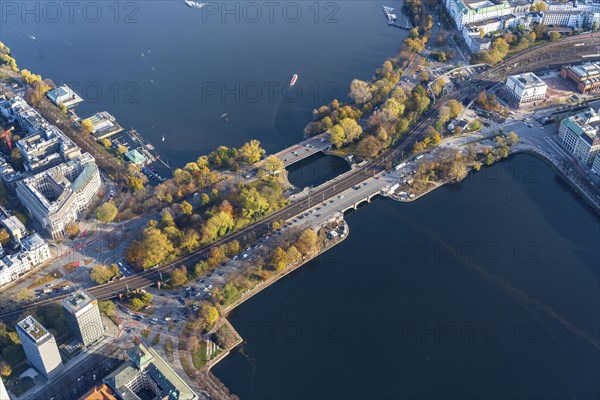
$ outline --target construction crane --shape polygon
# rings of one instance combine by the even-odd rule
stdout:
[[[7,130],[6,130],[1,134],[0,135],[0,139],[4,137],[6,140],[9,151],[12,152],[12,145],[10,137],[10,132],[14,130],[14,127],[12,127]]]

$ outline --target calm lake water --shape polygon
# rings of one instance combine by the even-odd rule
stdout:
[[[202,10],[188,8],[182,0],[172,1],[115,2],[109,1],[76,2],[72,10],[61,2],[2,2],[0,39],[10,47],[20,66],[60,83],[68,83],[88,100],[75,109],[82,117],[103,110],[110,111],[125,128],[134,127],[154,144],[174,166],[180,166],[221,145],[238,146],[253,138],[260,139],[270,153],[302,140],[304,126],[311,120],[312,110],[334,98],[346,99],[352,78],[369,79],[386,58],[395,55],[406,35],[405,31],[387,26],[380,1],[300,2],[211,2]],[[299,75],[296,86],[288,87],[293,74]]]
[[[518,156],[472,176],[460,184],[442,188],[410,205],[381,200],[348,216],[351,232],[347,241],[239,307],[232,319],[247,341],[213,370],[242,399],[259,398],[587,398],[599,396],[599,240],[599,221],[547,166],[532,157]],[[352,77],[366,79],[399,47],[406,32],[386,26],[379,1],[310,2],[283,2],[271,13],[264,3],[240,2],[215,3],[208,12],[187,8],[182,1],[150,1],[142,2],[81,2],[70,12],[62,2],[1,2],[0,39],[10,46],[20,66],[61,83],[69,83],[89,100],[75,109],[82,117],[103,109],[114,114],[125,128],[136,127],[176,167],[221,145],[236,146],[257,137],[270,152],[299,141],[313,109],[334,97],[345,98]],[[291,173],[294,183],[302,188],[346,166],[330,158],[322,158],[315,164],[300,166]],[[295,88],[286,86],[294,72],[300,76]],[[399,2],[393,0],[384,4],[399,7]],[[35,11],[22,18],[24,9]]]
[[[480,399],[505,398],[518,399],[595,398],[599,397],[600,355],[600,302],[599,298],[600,238],[599,220],[544,163],[529,156],[517,156],[468,178],[461,184],[443,187],[411,205],[380,200],[347,216],[351,234],[343,243],[240,306],[231,320],[247,341],[212,370],[230,389],[244,399],[399,398],[415,399],[466,398]]]

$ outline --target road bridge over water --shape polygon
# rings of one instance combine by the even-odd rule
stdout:
[[[232,240],[243,240],[262,235],[271,230],[273,222],[292,220],[298,216],[325,202],[339,206],[339,212],[357,207],[363,202],[374,198],[387,183],[385,177],[393,174],[385,174],[385,167],[399,158],[419,139],[427,126],[433,124],[437,117],[438,111],[451,99],[462,101],[476,96],[481,90],[505,80],[507,76],[525,71],[538,71],[567,64],[600,59],[600,54],[590,57],[591,48],[596,53],[600,42],[600,34],[590,34],[561,40],[530,48],[483,72],[461,86],[460,90],[454,90],[436,101],[422,117],[394,146],[364,166],[355,168],[335,179],[311,190],[306,198],[299,198],[288,206],[271,214],[260,220],[216,241],[212,244],[171,263],[107,284],[90,288],[89,292],[101,301],[116,297],[128,288],[141,288],[149,286],[156,282],[162,273],[184,265],[192,265],[207,257],[211,248]],[[44,300],[3,312],[0,319],[8,321],[17,317],[27,309],[53,303],[65,296],[60,296],[49,300]],[[315,153],[322,150],[315,148],[304,153]],[[356,190],[355,198],[350,194],[352,190]],[[362,189],[352,189],[360,185],[365,187]]]

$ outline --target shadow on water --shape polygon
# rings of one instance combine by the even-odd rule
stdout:
[[[309,186],[317,186],[341,174],[350,170],[350,167],[346,161],[340,158],[333,156],[328,156],[321,153],[318,153],[312,156],[293,164],[287,168],[289,181],[295,186],[299,188],[303,188]]]

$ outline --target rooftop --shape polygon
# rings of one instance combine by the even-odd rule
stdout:
[[[528,87],[542,86],[546,85],[542,80],[533,73],[529,72],[521,74],[509,76],[508,80],[509,79],[513,80],[523,88]]]
[[[114,395],[114,393],[110,387],[105,384],[101,385],[93,388],[83,396],[82,396],[80,400],[118,400]]]
[[[70,295],[66,298],[62,300],[63,307],[73,314],[75,314],[92,304],[96,304],[96,299],[86,291],[81,289]]]
[[[570,130],[574,132],[591,145],[600,145],[600,115],[591,108],[568,118],[564,119],[561,123],[567,126]]]
[[[155,387],[160,392],[156,393],[157,398],[168,400],[193,400],[199,398],[188,385],[169,366],[154,350],[140,343],[128,351],[130,360],[106,378],[105,381],[118,392],[121,397],[131,399],[138,397],[128,389],[126,385],[130,382],[142,371],[155,383]]]
[[[21,329],[21,331],[28,335],[33,341],[37,342],[45,336],[50,334],[33,316],[27,316],[26,318],[17,323],[17,327]]]
[[[124,154],[127,159],[132,163],[137,165],[142,163],[145,161],[145,157],[136,149],[129,151]]]

